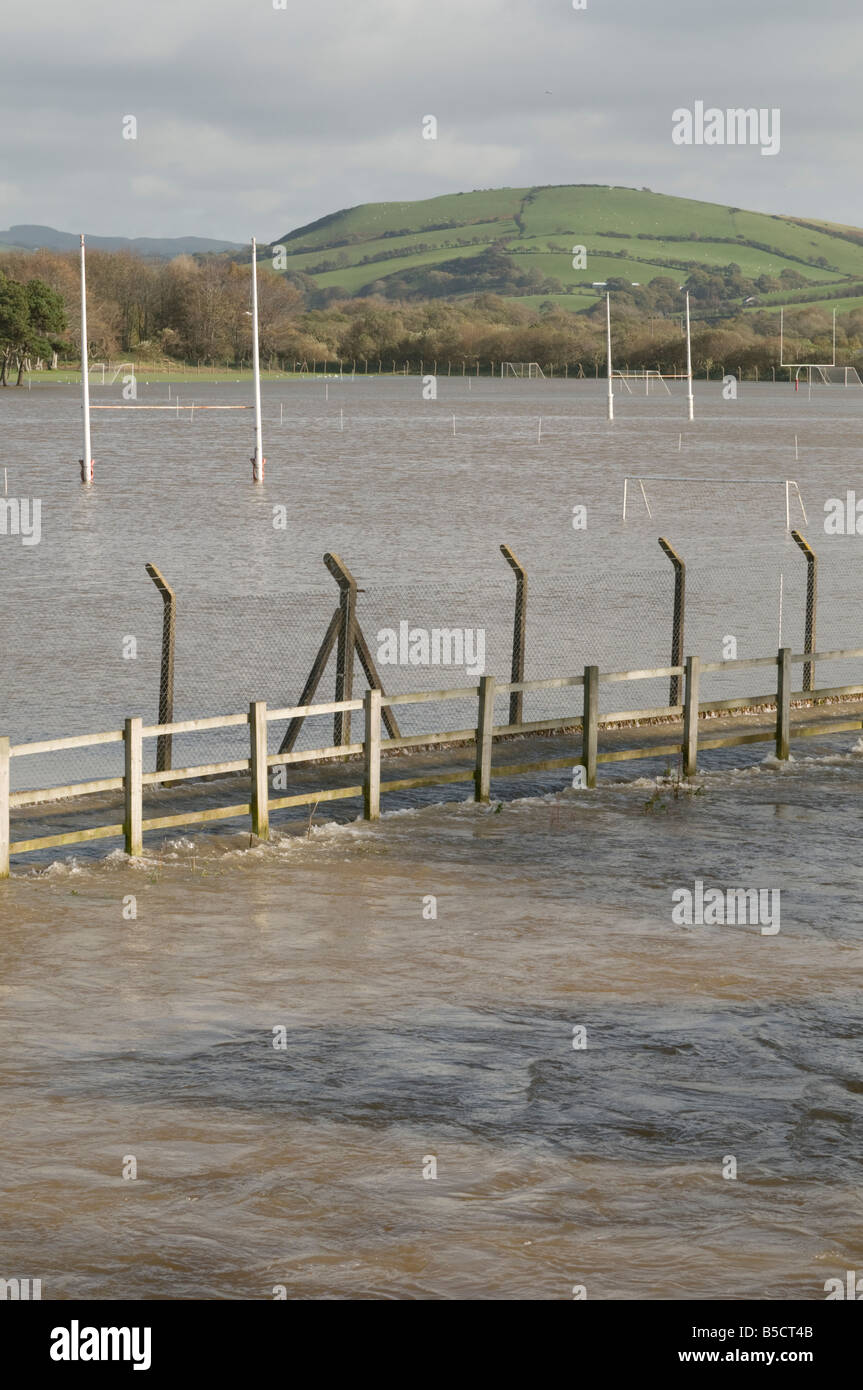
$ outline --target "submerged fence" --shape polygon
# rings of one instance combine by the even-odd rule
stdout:
[[[89,841],[122,837],[129,856],[141,856],[145,832],[250,816],[252,834],[267,840],[271,812],[319,802],[362,797],[364,819],[378,819],[382,795],[422,787],[473,781],[475,800],[489,802],[492,779],[570,767],[584,769],[582,786],[594,788],[598,764],[679,754],[684,778],[695,775],[698,751],[766,741],[774,742],[777,759],[788,759],[791,739],[863,729],[863,711],[835,720],[818,718],[791,726],[792,703],[863,697],[863,683],[793,690],[792,667],[863,657],[863,648],[795,654],[786,646],[774,656],[707,663],[692,655],[675,666],[601,673],[596,665],[586,666],[582,675],[531,681],[498,682],[493,675],[483,675],[476,686],[386,696],[379,688],[367,689],[363,698],[271,709],[262,701],[252,701],[248,712],[146,726],[140,717],[126,718],[123,729],[19,744],[0,736],[0,877],[8,877],[10,856]],[[105,744],[123,744],[124,775],[61,786],[10,792],[10,764],[19,758]],[[117,790],[123,793],[123,820],[59,834],[11,840],[11,809]],[[248,741],[248,756],[181,768],[144,772],[143,743],[200,731],[244,728]],[[144,787],[248,772],[248,798],[241,803],[144,818]],[[476,724],[468,728],[381,738],[382,719],[396,707],[469,699],[475,703]],[[271,796],[269,769],[325,760],[345,761],[362,755],[362,781],[349,785],[308,790],[285,796]],[[449,744],[475,746],[473,765],[454,771],[382,780],[382,755],[389,751]],[[683,677],[683,702],[599,714],[599,685]],[[581,735],[578,753],[505,765],[493,765],[494,740],[540,732]],[[335,716],[334,744],[297,751],[269,751],[269,732],[276,723],[329,714]],[[771,691],[722,700],[700,701],[702,675],[719,670],[747,671],[758,668],[772,668],[776,683]],[[682,719],[682,735],[669,742],[599,751],[599,730],[616,725],[663,719]],[[512,699],[528,692],[582,690],[581,709],[565,719],[522,720]],[[772,707],[776,710],[773,730],[726,734],[699,740],[699,717]],[[364,711],[364,738],[356,742],[340,740],[347,719],[354,712]],[[510,723],[495,724],[497,698],[509,697]]]
[[[0,789],[15,823],[14,854],[93,839],[128,837],[129,807],[117,805],[141,770],[141,833],[250,814],[252,799],[230,808],[254,758],[285,770],[266,801],[267,812],[363,794],[363,783],[341,792],[335,783],[342,760],[361,757],[368,739],[358,729],[364,689],[380,693],[383,761],[410,752],[412,764],[397,784],[385,781],[382,794],[472,778],[477,769],[458,770],[457,746],[478,740],[480,673],[495,673],[492,739],[568,735],[585,725],[581,673],[597,669],[595,721],[598,729],[650,719],[669,722],[684,714],[685,652],[697,652],[698,701],[705,716],[777,701],[778,690],[752,696],[746,663],[776,664],[755,654],[785,648],[803,654],[799,696],[811,704],[819,699],[814,683],[852,698],[863,678],[859,596],[863,583],[863,553],[835,544],[816,556],[802,536],[783,534],[754,553],[738,546],[724,568],[687,562],[693,544],[674,533],[675,546],[652,534],[653,569],[601,571],[586,556],[582,571],[529,572],[509,546],[490,548],[492,577],[459,583],[445,572],[421,584],[379,584],[373,571],[354,575],[333,551],[325,555],[328,582],[300,593],[237,597],[190,587],[152,566],[123,573],[114,590],[51,598],[22,586],[12,597],[16,628],[3,669],[5,704],[0,723],[10,750]],[[581,745],[525,749],[521,756],[562,754],[561,767],[590,759],[589,739]],[[265,744],[252,755],[248,695],[263,709]],[[325,713],[333,718],[332,738],[321,739],[312,722]],[[416,634],[433,649],[414,662],[410,644]],[[614,733],[607,758],[626,756],[620,732]],[[428,782],[410,782],[407,773],[438,769]],[[681,751],[677,742],[652,748],[654,757]],[[68,730],[108,730],[69,738]]]
[[[298,358],[272,353],[262,365],[262,372],[275,375],[356,377],[425,375],[542,380],[598,380],[606,378],[605,350],[587,357],[559,355],[539,361],[514,361],[458,355],[450,358],[425,358],[399,353],[367,358]],[[251,372],[253,361],[244,357],[239,359],[182,361],[166,358],[156,362],[90,363],[90,377],[104,384],[107,371],[115,378],[120,369],[130,367],[139,377],[175,374],[178,378],[213,379],[237,371]],[[729,370],[735,372],[738,380],[790,384],[798,364],[773,363],[763,354],[750,355],[745,364],[733,357],[726,362]],[[624,371],[631,376],[642,376],[646,372],[678,378],[685,374],[685,357],[682,349],[659,360],[648,354],[640,354],[624,364]],[[80,375],[80,361],[59,361],[54,367],[24,364],[26,374],[49,377],[55,372]],[[842,385],[860,384],[854,366],[832,368],[845,376],[835,378]],[[711,381],[711,366],[699,363],[697,355],[692,376]],[[713,366],[713,379],[725,377],[725,362]],[[766,304],[765,308],[776,310],[779,304]],[[693,312],[693,323],[699,322],[698,312]],[[809,364],[801,363],[798,368],[804,371]],[[827,379],[822,375],[817,381],[824,383]],[[615,370],[618,379],[624,374]]]
[[[562,671],[581,671],[589,660],[605,671],[680,666],[686,651],[723,663],[705,676],[705,699],[746,694],[732,660],[791,645],[795,651],[861,644],[859,595],[863,587],[863,554],[819,545],[817,591],[811,554],[787,535],[721,567],[703,565],[692,544],[675,534],[658,545],[652,533],[653,568],[603,571],[578,537],[583,570],[538,571],[507,546],[489,547],[489,561],[467,579],[445,572],[399,586],[366,564],[356,577],[331,553],[331,574],[315,588],[276,594],[233,596],[219,586],[203,592],[171,572],[137,566],[93,591],[42,593],[23,585],[8,597],[10,627],[3,670],[0,728],[16,744],[66,735],[70,729],[120,729],[130,710],[161,726],[243,709],[251,692],[274,708],[351,698],[355,688],[382,686],[387,696],[474,683],[482,670],[513,681],[550,678]],[[95,780],[121,773],[118,746],[69,746],[61,758],[40,754],[26,763],[28,787]],[[386,650],[383,635],[405,629],[483,639],[483,660],[470,661],[444,649],[440,663]],[[386,712],[404,735],[475,722],[471,698]],[[247,753],[243,732],[201,725],[184,739],[184,762],[202,764]],[[572,714],[566,690],[539,687],[511,694],[510,722]],[[678,676],[645,683],[640,703],[658,705],[682,679]],[[159,737],[154,767],[162,771],[179,761],[169,733]],[[314,746],[309,723],[292,731],[292,749]],[[853,678],[840,670],[818,669],[823,685]],[[13,790],[23,789],[24,763],[13,764]],[[614,688],[600,687],[601,716]],[[350,714],[334,742],[346,741]]]

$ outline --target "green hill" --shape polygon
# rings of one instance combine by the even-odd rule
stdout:
[[[513,297],[548,298],[577,310],[589,307],[601,291],[595,285],[612,277],[643,286],[658,275],[680,282],[695,270],[710,275],[733,263],[747,280],[762,280],[753,309],[796,298],[836,303],[838,311],[849,310],[863,280],[863,231],[814,220],[771,215],[635,189],[589,185],[566,185],[529,188],[480,190],[412,202],[367,204],[337,212],[282,236],[288,271],[302,274],[321,298],[372,295],[407,299],[458,297],[486,290]],[[578,245],[587,248],[586,267],[573,268],[573,251]]]

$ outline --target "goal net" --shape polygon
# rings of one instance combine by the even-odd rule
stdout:
[[[737,513],[750,525],[784,523],[786,529],[808,523],[803,499],[797,481],[790,479],[691,477],[664,475],[628,475],[623,479],[622,520],[672,523],[692,518],[705,524],[720,517],[727,519]]]
[[[803,363],[795,365],[795,380],[817,385],[819,384],[848,386],[853,385],[863,385],[857,369],[849,366],[839,366],[823,364]]]
[[[626,370],[612,369],[612,383],[618,380],[629,393],[633,394],[631,383],[643,384],[645,394],[649,394],[651,382],[655,385],[661,385],[668,395],[672,394],[668,385],[668,381],[688,380],[687,373],[664,373],[657,369]]]
[[[520,378],[544,378],[545,374],[538,362],[508,362],[501,363],[501,376],[512,376]]]

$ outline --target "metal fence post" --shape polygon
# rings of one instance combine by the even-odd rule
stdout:
[[[145,568],[163,597],[163,626],[158,723],[165,724],[173,722],[174,689],[174,660],[176,617],[176,596],[174,591],[167,583],[155,565],[147,563]],[[156,771],[170,770],[172,765],[172,735],[157,735]]]
[[[511,681],[515,683],[524,681],[526,629],[527,581],[527,573],[507,545],[501,544],[500,551],[516,575],[516,592],[512,648]],[[510,693],[509,724],[521,724],[523,715],[523,691]]]
[[[791,664],[791,647],[779,648],[777,660],[777,703],[776,726],[776,746],[775,750],[777,759],[784,760],[789,759],[790,730]]]
[[[586,772],[586,784],[588,788],[595,788],[596,782],[598,739],[598,713],[599,671],[596,665],[584,667],[582,742],[582,762]]]
[[[125,774],[124,779],[124,800],[125,804],[124,827],[125,851],[129,856],[140,856],[143,851],[142,838],[143,792],[142,720],[139,716],[125,719],[124,733]]]
[[[380,771],[381,749],[381,689],[370,688],[366,690],[364,697],[365,728],[364,733],[364,769],[363,786],[364,820],[377,820],[380,816]]]
[[[671,561],[675,570],[675,579],[671,658],[670,665],[675,666],[682,665],[682,658],[684,638],[685,604],[685,564],[667,540],[661,537],[657,540],[663,551]],[[680,703],[680,676],[672,676],[670,680],[669,693],[669,704],[674,707]]]
[[[268,793],[268,739],[267,706],[265,701],[255,701],[250,703],[249,721],[250,729],[251,809],[252,831],[259,839],[265,840],[269,839]]]
[[[311,705],[316,690],[330,655],[342,622],[341,608],[337,608],[333,614],[320,648],[316,656],[308,678],[299,698],[299,706]],[[295,716],[289,722],[279,749],[280,754],[291,751],[304,721],[304,716]]]
[[[806,557],[807,565],[807,586],[805,616],[804,653],[814,653],[815,647],[817,585],[817,557],[812,548],[798,530],[792,530],[791,535]],[[808,691],[814,689],[814,662],[805,662],[803,668],[803,690]]]
[[[9,878],[10,842],[10,739],[3,736],[0,740],[0,879]]]
[[[697,656],[686,657],[685,669],[684,723],[682,752],[683,756],[683,772],[686,777],[695,775],[697,768],[697,756],[700,660]]]
[[[476,735],[475,800],[479,802],[489,802],[490,796],[492,741],[492,732],[494,723],[495,677],[491,675],[483,675],[480,679],[478,690],[478,721]]]
[[[350,571],[337,554],[329,552],[324,556],[324,562],[339,585],[340,593],[339,603],[340,623],[338,631],[335,700],[339,702],[352,700],[355,636],[357,583]],[[351,742],[351,711],[339,711],[334,714],[334,744],[340,746]]]

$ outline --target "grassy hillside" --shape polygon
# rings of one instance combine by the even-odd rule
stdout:
[[[681,281],[697,269],[709,274],[734,262],[750,280],[793,272],[806,282],[806,293],[818,293],[818,303],[830,303],[842,288],[863,281],[863,231],[813,220],[769,215],[635,189],[577,185],[569,186],[482,190],[413,202],[368,204],[335,213],[281,237],[289,271],[302,273],[317,291],[354,297],[374,293],[396,298],[458,297],[488,288],[511,297],[548,299],[581,311],[600,293],[591,284],[612,276],[644,285],[658,275]],[[793,298],[783,285],[758,293],[763,306]],[[587,267],[573,269],[573,247],[587,247]],[[852,299],[835,298],[839,313],[851,311]]]
[[[371,240],[385,234],[400,234],[404,232],[417,232],[442,226],[464,226],[474,222],[488,222],[500,219],[512,219],[518,212],[524,197],[530,190],[504,189],[449,195],[417,202],[365,204],[335,213],[294,231],[278,239],[302,250],[340,245],[345,240]]]

